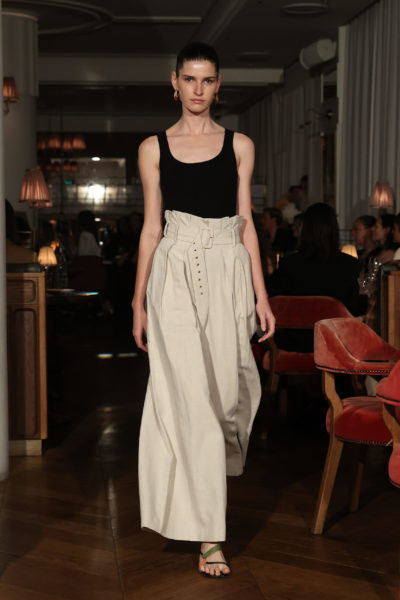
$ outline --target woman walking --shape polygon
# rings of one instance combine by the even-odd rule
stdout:
[[[210,118],[210,105],[217,100],[221,80],[218,57],[214,49],[206,44],[194,43],[184,48],[178,56],[176,70],[172,74],[173,98],[182,102],[182,117],[172,127],[158,135],[147,138],[139,147],[139,166],[145,199],[145,219],[140,241],[136,283],[133,301],[134,319],[133,333],[138,347],[149,352],[150,375],[142,418],[139,446],[139,484],[142,527],[151,529],[168,538],[201,542],[199,571],[207,577],[223,577],[231,573],[218,542],[225,541],[226,475],[241,475],[244,466],[250,432],[260,397],[260,383],[249,340],[256,328],[254,293],[264,340],[274,333],[274,318],[270,309],[263,279],[257,239],[251,213],[250,184],[254,161],[253,143],[246,136],[224,129]],[[162,217],[164,210],[166,223],[163,236]]]

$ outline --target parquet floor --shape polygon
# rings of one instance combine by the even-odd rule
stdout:
[[[384,467],[385,454],[379,448],[371,452],[361,508],[357,514],[348,514],[341,509],[346,503],[346,467],[342,470],[334,494],[329,527],[322,537],[311,536],[309,530],[326,448],[326,436],[321,433],[321,418],[306,426],[306,419],[300,419],[276,430],[267,449],[251,447],[245,476],[229,479],[228,540],[226,550],[234,575],[223,581],[206,580],[197,575],[195,570],[197,546],[191,543],[169,541],[140,528],[136,462],[139,423],[147,375],[147,363],[145,357],[98,359],[97,352],[116,352],[122,348],[105,326],[84,333],[66,336],[58,358],[61,367],[57,376],[63,410],[72,416],[72,424],[53,426],[45,454],[40,458],[13,458],[9,480],[0,484],[0,600],[243,600],[395,600],[399,571],[399,491],[387,484]]]

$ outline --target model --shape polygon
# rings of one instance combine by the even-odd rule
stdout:
[[[240,475],[243,471],[251,428],[260,401],[260,380],[249,342],[256,329],[256,310],[263,333],[260,342],[273,335],[275,323],[269,304],[263,278],[257,238],[252,218],[250,185],[254,162],[254,145],[247,136],[223,128],[210,118],[210,105],[217,100],[221,81],[218,56],[212,46],[193,42],[179,53],[172,81],[174,99],[182,103],[182,115],[178,122],[161,134],[147,138],[139,147],[139,167],[144,192],[145,214],[140,243],[135,291],[132,303],[134,314],[133,334],[138,347],[149,352],[150,375],[142,418],[139,446],[139,484],[142,527],[151,529],[170,539],[201,541],[199,572],[207,577],[225,577],[231,572],[219,544],[225,540],[226,475]],[[166,222],[163,235],[163,214]]]

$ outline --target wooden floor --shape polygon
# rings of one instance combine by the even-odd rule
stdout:
[[[323,411],[314,404],[299,406],[286,425],[275,429],[267,449],[258,447],[254,437],[244,477],[229,479],[228,536],[225,553],[231,562],[233,575],[224,581],[202,579],[196,572],[197,545],[185,542],[173,542],[140,529],[137,475],[137,448],[139,424],[148,370],[145,357],[116,357],[117,352],[129,350],[129,343],[118,341],[107,324],[80,335],[64,335],[63,350],[59,350],[52,378],[57,382],[61,401],[52,409],[69,413],[73,423],[53,425],[45,453],[42,458],[16,458],[12,460],[10,478],[0,485],[0,600],[173,600],[290,600],[395,600],[399,572],[400,492],[387,483],[384,462],[387,456],[380,448],[371,451],[361,508],[357,514],[347,514],[344,508],[347,496],[346,468],[342,471],[336,486],[327,531],[322,537],[311,536],[309,530],[326,448],[321,416]],[[100,352],[112,352],[112,359],[96,358]],[[313,410],[317,416],[310,425],[308,417]]]

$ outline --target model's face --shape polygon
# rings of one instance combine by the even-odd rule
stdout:
[[[376,222],[376,223],[372,229],[372,239],[377,242],[384,243],[387,235],[389,231],[389,228],[384,228],[382,224],[382,219],[379,217]]]
[[[221,77],[217,75],[215,65],[207,60],[194,60],[192,61],[185,61],[180,70],[178,77],[174,71],[172,74],[171,81],[174,88],[179,90],[179,96],[183,107],[196,114],[202,113],[210,107],[220,86]]]
[[[395,223],[392,230],[393,235],[393,239],[395,243],[400,244],[400,228],[399,224]]]
[[[352,232],[353,239],[356,244],[360,246],[364,245],[365,238],[368,232],[368,229],[367,229],[362,221],[356,220],[353,225]]]

